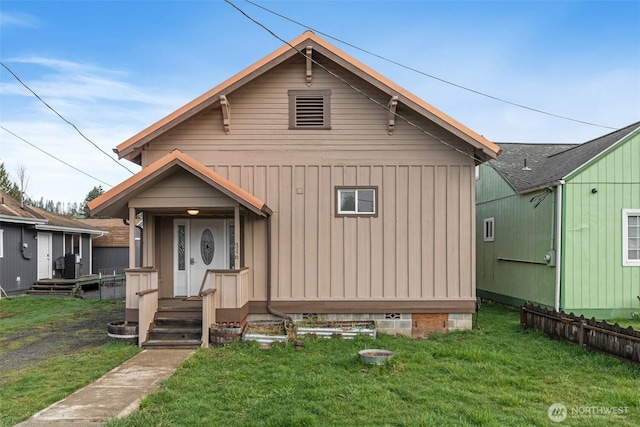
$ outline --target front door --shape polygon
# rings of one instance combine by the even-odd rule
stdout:
[[[52,237],[51,233],[37,233],[37,264],[38,268],[37,273],[37,279],[48,279],[52,278]]]
[[[205,274],[208,269],[229,269],[229,247],[226,230],[228,226],[226,219],[177,219],[174,223],[174,296],[179,297],[197,296],[199,292]]]

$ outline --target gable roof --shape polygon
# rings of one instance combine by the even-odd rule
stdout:
[[[34,225],[37,230],[60,231],[93,234],[103,234],[102,230],[98,228],[90,226],[72,218],[57,214],[26,204],[22,204],[8,195],[8,194],[0,190],[0,222],[8,222]]]
[[[179,169],[183,169],[210,185],[248,209],[261,216],[265,217],[271,215],[271,211],[264,202],[187,155],[176,149],[159,159],[155,162],[88,203],[89,208],[92,215],[104,215],[124,218],[128,217],[127,202],[138,194],[144,191],[155,183]]]
[[[502,151],[495,160],[491,160],[487,164],[496,170],[514,189],[518,193],[525,193],[556,185],[579,169],[594,161],[617,144],[633,133],[640,133],[640,121],[582,144],[537,144],[499,143]]]
[[[119,156],[140,164],[140,150],[149,142],[168,130],[207,108],[218,103],[221,95],[227,95],[290,58],[299,54],[297,49],[303,51],[306,46],[312,46],[314,50],[357,75],[391,96],[398,96],[398,101],[406,105],[460,138],[476,149],[476,156],[486,160],[495,158],[500,149],[498,146],[465,126],[357,60],[310,31],[305,31],[302,35],[208,91],[183,106],[120,144],[114,150]]]

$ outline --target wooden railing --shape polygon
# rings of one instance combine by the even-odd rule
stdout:
[[[126,310],[138,310],[138,324],[139,334],[138,341],[139,347],[146,340],[147,334],[152,322],[158,307],[158,273],[156,269],[145,267],[144,268],[130,269],[125,270],[126,282]]]
[[[139,297],[139,318],[138,327],[139,331],[138,344],[142,348],[142,343],[146,340],[149,330],[154,319],[155,314],[158,308],[158,288],[154,289],[149,289],[136,293]]]
[[[209,347],[209,331],[210,325],[216,323],[216,304],[215,297],[216,289],[207,289],[201,293],[203,300],[203,304],[202,311],[203,309],[202,324],[202,337],[201,339],[203,347]]]
[[[249,267],[236,270],[206,270],[199,293],[203,298],[202,346],[208,347],[209,343],[209,327],[216,322],[216,317],[215,313],[216,309],[220,308],[224,309],[229,308],[233,309],[242,307],[248,303],[249,295]]]

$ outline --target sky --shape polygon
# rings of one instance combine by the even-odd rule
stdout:
[[[128,160],[118,160],[112,148],[283,45],[310,28],[322,37],[493,142],[582,143],[640,120],[640,0],[624,1],[393,1],[337,0],[311,1],[211,0],[189,1],[4,1],[0,1],[0,60],[9,70],[0,66],[0,160],[15,182],[20,168],[25,170],[28,198],[80,203],[96,185],[108,190],[140,169]],[[230,2],[277,35],[272,35],[233,7]],[[12,72],[39,97],[21,84]]]

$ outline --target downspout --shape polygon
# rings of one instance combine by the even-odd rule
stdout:
[[[561,180],[557,186],[556,199],[556,267],[555,289],[554,308],[556,312],[560,312],[561,273],[562,269],[561,260],[562,262],[562,220],[563,206],[562,202],[563,198],[563,188],[564,180]]]
[[[294,327],[294,322],[292,317],[288,315],[278,311],[272,308],[272,291],[271,268],[271,216],[270,212],[267,216],[266,246],[267,244],[266,258],[267,264],[266,269],[267,281],[266,285],[267,299],[267,309],[268,313],[286,320],[289,327]]]

